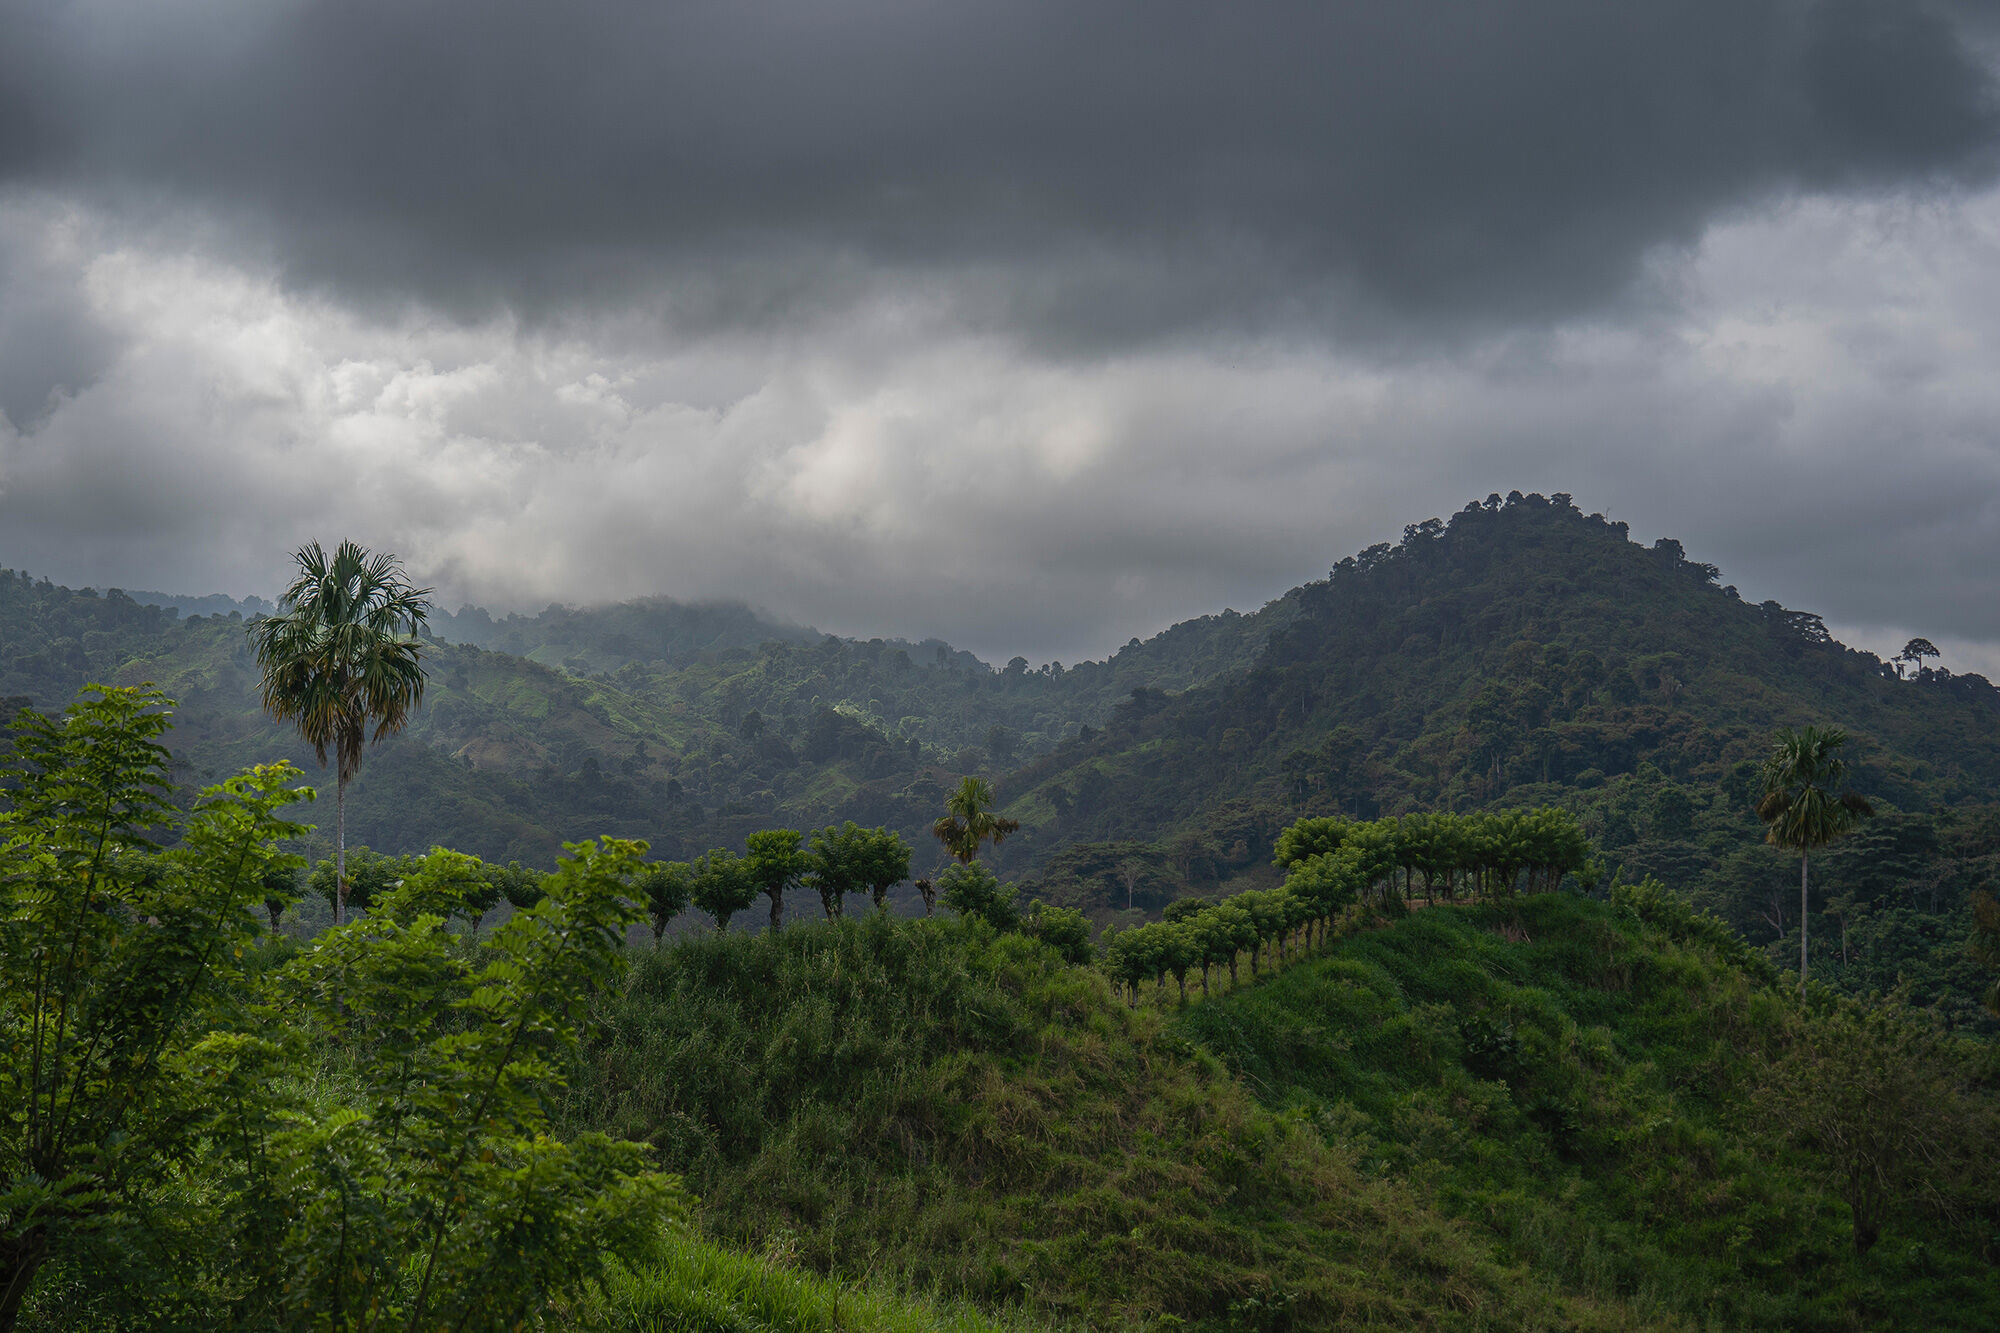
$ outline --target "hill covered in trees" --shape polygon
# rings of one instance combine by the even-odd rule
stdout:
[[[1927,670],[1907,681],[1877,657],[1838,645],[1814,614],[1742,602],[1713,566],[1689,561],[1677,541],[1642,547],[1628,540],[1625,525],[1579,514],[1566,497],[1517,496],[1407,528],[1404,541],[1340,561],[1328,579],[1288,594],[1296,613],[1249,667],[1173,697],[1143,693],[1120,706],[1103,732],[1009,778],[1021,809],[1079,841],[1150,835],[1194,825],[1238,801],[1279,813],[1315,808],[1365,816],[1419,807],[1453,809],[1533,799],[1548,789],[1591,791],[1646,764],[1676,783],[1741,789],[1749,763],[1761,759],[1773,727],[1811,718],[1836,721],[1852,735],[1857,786],[1907,809],[1982,800],[2000,778],[2000,694],[1984,678]]]
[[[1207,616],[1126,648],[1105,663],[990,666],[945,644],[846,640],[779,625],[738,606],[688,606],[659,600],[495,620],[474,608],[437,616],[424,705],[396,741],[372,749],[350,793],[350,841],[401,854],[444,843],[492,859],[551,865],[562,842],[580,829],[648,839],[665,852],[690,855],[778,822],[809,826],[847,818],[894,827],[918,840],[961,772],[999,769],[1097,725],[1134,689],[1179,689],[1245,664],[1286,609],[1282,602],[1255,616]],[[72,590],[7,570],[0,573],[0,699],[59,709],[84,682],[157,683],[179,703],[173,742],[188,784],[277,756],[317,770],[296,736],[261,713],[242,605],[220,597],[141,600],[120,591]],[[179,606],[228,607],[223,614],[180,614]]]
[[[257,910],[291,867],[267,853],[296,774],[266,768],[171,815],[159,749],[117,741],[161,734],[153,697],[110,692],[67,726],[24,718],[9,763],[1,1014],[21,1038],[5,1071],[42,1100],[76,1096],[23,1043],[76,1045],[92,1114],[126,1105],[121,1078],[146,1094],[136,1135],[80,1123],[45,1169],[9,1177],[58,1227],[12,1212],[13,1317],[29,1328],[364,1326],[378,1307],[419,1323],[430,1309],[473,1327],[726,1329],[1053,1327],[1275,1333],[1321,1327],[1494,1328],[1896,1327],[1985,1328],[1995,1321],[2000,1095],[1994,1042],[1903,1003],[1800,990],[1738,933],[1658,883],[1609,882],[1583,828],[1617,806],[1508,812],[1530,790],[1595,791],[1536,779],[1491,797],[1499,812],[1286,821],[1283,890],[1171,905],[1170,923],[1117,932],[1091,950],[1077,914],[1019,913],[984,865],[955,866],[939,918],[877,912],[757,934],[707,930],[636,949],[629,930],[655,877],[632,844],[586,845],[503,925],[482,924],[482,868],[450,851],[405,866],[351,926],[304,936],[264,928]],[[1847,868],[1907,896],[1912,869],[1955,857],[1976,875],[1984,826],[1976,810],[1884,811]],[[583,690],[601,682],[454,645],[445,689],[485,701],[533,741],[523,682]],[[195,664],[182,688],[236,669],[241,620],[139,626]],[[1061,849],[1080,879],[1093,847],[1146,863],[1126,894],[1183,887],[1176,843],[1138,840]],[[671,726],[671,710],[609,686],[561,705],[603,726]],[[25,1022],[48,1005],[35,969],[58,934],[90,939],[66,955],[59,1008],[91,1015],[89,1028]],[[81,802],[70,768],[118,777],[120,762],[146,771]],[[1656,801],[1644,815],[1705,833],[1690,811]],[[162,850],[142,825],[183,822],[188,835]],[[128,1062],[127,1028],[168,1056]],[[40,1121],[6,1098],[15,1141]],[[1166,716],[1213,688],[1197,686],[1147,712]],[[1601,789],[1657,781],[1637,766]],[[88,615],[91,597],[45,604]]]
[[[1753,810],[1758,767],[1774,727],[1820,721],[1848,729],[1855,786],[1884,813],[1827,858],[1812,910],[1830,969],[1859,991],[1910,981],[1919,1000],[1978,1023],[1978,974],[1963,949],[1972,894],[2000,886],[2000,810],[1986,808],[2000,771],[2000,696],[1982,678],[1898,667],[1834,642],[1813,614],[1743,600],[1672,540],[1640,547],[1620,524],[1580,513],[1568,498],[1515,495],[1409,527],[1401,544],[1370,548],[1249,615],[1226,611],[1184,623],[1095,663],[992,666],[937,641],[847,640],[777,623],[739,606],[687,606],[661,600],[494,619],[473,607],[437,617],[426,702],[405,734],[372,750],[350,794],[350,841],[399,854],[441,844],[544,867],[580,831],[646,838],[663,856],[688,857],[769,826],[814,827],[846,819],[897,829],[930,858],[929,824],[962,773],[990,773],[1021,832],[993,855],[1001,872],[1029,876],[1025,892],[1108,921],[1156,914],[1177,898],[1275,882],[1269,855],[1278,830],[1300,815],[1560,804],[1576,812],[1610,863],[1684,887],[1773,954],[1796,948],[1796,861],[1764,845]],[[17,573],[0,577],[0,694],[58,708],[84,680],[156,681],[180,702],[174,743],[188,785],[276,755],[317,770],[294,736],[262,715],[239,602],[226,615],[183,615],[115,592],[71,591]]]
[[[1108,920],[1130,905],[1155,911],[1177,896],[1265,882],[1276,832],[1303,814],[1360,815],[1559,804],[1577,813],[1609,864],[1686,888],[1758,943],[1797,956],[1797,859],[1764,845],[1755,812],[1760,767],[1777,726],[1830,723],[1847,729],[1852,783],[1883,815],[1828,859],[1814,903],[1814,932],[1837,941],[1838,965],[1857,988],[1888,988],[1901,975],[1964,1022],[1982,1022],[1965,945],[1971,895],[2000,885],[1994,792],[2000,788],[2000,694],[1984,678],[1925,669],[1905,678],[1894,665],[1835,642],[1815,615],[1746,601],[1671,539],[1640,547],[1621,524],[1578,513],[1567,497],[1511,496],[1408,528],[1403,541],[1341,561],[1327,579],[1287,594],[1293,615],[1251,666],[1174,695],[1140,692],[1115,709],[1105,728],[1024,766],[1000,784],[1007,811],[1030,828],[1016,854],[1036,866],[1028,891]]]

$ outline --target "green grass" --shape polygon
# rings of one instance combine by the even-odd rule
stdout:
[[[573,1309],[556,1312],[559,1323],[580,1333],[844,1333],[1057,1333],[1057,1326],[1019,1314],[990,1315],[965,1304],[909,1297],[832,1280],[773,1261],[736,1252],[686,1233],[663,1236],[655,1252],[631,1262],[615,1262],[604,1286]]]
[[[1325,1139],[1380,1175],[1410,1182],[1424,1200],[1492,1237],[1496,1258],[1573,1293],[1654,1316],[1719,1327],[1848,1328],[1892,1325],[1919,1309],[1928,1328],[2000,1327],[2000,1281],[1972,1217],[1957,1227],[1912,1207],[1866,1257],[1853,1256],[1846,1205],[1813,1184],[1803,1159],[1757,1111],[1756,1090],[1792,1002],[1735,938],[1671,911],[1658,926],[1604,904],[1551,894],[1500,906],[1433,908],[1176,1017],[1172,1030],[1222,1057],[1268,1109],[1313,1123]]]
[[[699,1219],[708,1237],[740,1251],[785,1253],[806,1269],[1109,1328],[1306,1329],[1327,1327],[1614,1328],[1653,1326],[1621,1305],[1557,1292],[1520,1264],[1499,1262],[1475,1226],[1445,1216],[1406,1182],[1370,1169],[1301,1114],[1259,1106],[1240,1082],[1153,1011],[1126,1009],[1097,972],[1067,967],[1034,942],[957,922],[867,919],[789,927],[778,937],[702,936],[639,959],[626,994],[603,1015],[608,1029],[573,1071],[568,1123],[650,1141],[700,1198]]]

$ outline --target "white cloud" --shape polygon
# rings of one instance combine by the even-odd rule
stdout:
[[[73,582],[270,593],[299,540],[350,536],[403,554],[447,595],[505,608],[639,595],[737,596],[840,632],[942,634],[1000,659],[1094,656],[1181,617],[1258,604],[1365,544],[1494,490],[1562,490],[1715,563],[1753,600],[1769,596],[1875,633],[1925,633],[1972,665],[2000,652],[2000,383],[2000,195],[1916,207],[1812,201],[1714,229],[1694,252],[1656,256],[1658,301],[1645,319],[1494,338],[1455,355],[1384,361],[1325,342],[1219,339],[1061,360],[960,318],[947,290],[882,287],[843,317],[776,333],[691,337],[633,317],[525,327],[503,317],[466,325],[420,310],[362,312],[180,239],[121,230],[69,201],[17,194],[0,203],[0,311],[24,291],[91,336],[50,412],[0,426],[0,561]]]

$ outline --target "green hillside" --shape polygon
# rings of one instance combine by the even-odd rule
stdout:
[[[570,1126],[648,1140],[701,1197],[700,1222],[713,1237],[836,1275],[871,1275],[998,1305],[1016,1301],[1102,1329],[1902,1327],[1900,1311],[1931,1310],[1926,1328],[1988,1328],[1999,1315],[2000,1071],[1992,1045],[1938,1037],[1920,1018],[1846,1008],[1823,992],[1807,1010],[1755,952],[1671,893],[1648,886],[1615,889],[1610,903],[1548,893],[1480,906],[1434,907],[1333,943],[1327,951],[1188,1007],[1149,983],[1139,1008],[1125,1007],[1099,972],[1064,966],[1049,949],[974,921],[870,919],[790,928],[780,936],[698,936],[643,959],[571,1078]],[[1865,1253],[1857,1253],[1841,1157],[1784,1111],[1802,1090],[1830,1105],[1838,1083],[1859,1096],[1850,1110],[1912,1136]]]
[[[779,936],[696,936],[640,962],[625,995],[603,1018],[607,1033],[572,1076],[571,1125],[647,1140],[700,1198],[705,1229],[730,1244],[781,1253],[820,1272],[875,1275],[996,1305],[1019,1301],[1102,1328],[1308,1329],[1330,1327],[1613,1328],[1645,1325],[1620,1305],[1575,1298],[1516,1264],[1494,1263],[1489,1241],[1426,1204],[1406,1180],[1369,1172],[1300,1117],[1263,1110],[1215,1061],[1170,1031],[1158,1012],[1126,1009],[1097,971],[1064,966],[1054,953],[1015,934],[996,938],[980,922],[868,920],[791,928]]]
[[[1287,609],[1282,602],[1253,617],[1230,613],[1189,622],[1102,662],[1029,671],[1021,660],[1000,671],[938,642],[919,646],[842,640],[778,626],[739,607],[694,607],[654,601],[493,621],[471,610],[439,618],[447,635],[471,634],[511,650],[433,640],[425,701],[405,733],[372,749],[350,793],[350,842],[399,853],[445,844],[489,858],[550,865],[563,841],[586,831],[647,838],[664,854],[690,855],[775,823],[809,827],[847,818],[896,828],[920,843],[948,787],[964,771],[993,769],[1091,728],[1133,689],[1183,688],[1244,664]],[[312,755],[257,707],[255,666],[240,613],[186,616],[115,591],[74,590],[0,570],[0,697],[60,709],[84,682],[157,683],[180,704],[173,742],[191,784],[278,756],[317,772]]]
[[[1758,948],[1659,884],[1612,882],[1604,899],[1575,815],[1472,819],[1446,881],[1482,900],[1415,908],[1387,838],[1459,821],[1312,822],[1284,840],[1301,869],[1289,887],[1108,939],[1100,962],[992,897],[942,897],[965,913],[908,920],[887,911],[756,934],[694,931],[654,948],[629,943],[644,869],[633,846],[585,847],[500,929],[477,925],[475,866],[448,852],[406,869],[352,925],[318,933],[267,932],[265,852],[290,775],[270,770],[208,797],[170,851],[120,823],[166,813],[109,759],[74,772],[112,775],[96,815],[65,767],[119,717],[151,736],[150,701],[112,693],[74,728],[23,719],[0,885],[13,1077],[51,1098],[80,1096],[19,1052],[69,1031],[40,996],[49,939],[70,938],[60,1008],[145,1035],[167,995],[177,1031],[140,1041],[75,1032],[91,1099],[124,1106],[121,1078],[154,1084],[132,1134],[82,1133],[51,1172],[13,1172],[15,1193],[81,1220],[27,1294],[27,1328],[260,1327],[251,1295],[290,1326],[366,1326],[371,1304],[319,1319],[314,1293],[372,1289],[393,1308],[454,1308],[476,1327],[511,1327],[515,1308],[546,1329],[1090,1328],[1115,1333],[1283,1333],[1333,1327],[1449,1329],[1986,1328],[2000,1317],[2000,1047],[1906,1003],[1799,990]],[[508,656],[457,646],[440,654],[450,698],[487,710],[475,734],[526,745],[544,725],[666,726],[644,703]],[[1842,850],[1855,890],[1948,860],[1978,868],[1990,820],[1887,812]],[[243,670],[240,620],[155,628],[179,656],[126,660],[202,701]],[[1186,872],[1156,846],[1138,841],[1105,849],[1134,903]],[[479,797],[507,791],[435,746],[415,745]],[[432,1229],[421,1284],[396,1266],[412,1226]],[[119,1172],[120,1205],[105,1212],[86,1169],[101,1157]],[[1167,956],[1200,928],[1227,956]],[[1059,860],[1078,879],[1106,872],[1080,845]],[[1198,964],[1201,999],[1155,975]],[[126,745],[126,767],[153,772],[163,752]],[[161,1064],[128,1053],[158,1039],[174,1048]],[[440,794],[414,787],[403,798],[420,812]],[[96,820],[120,824],[110,858]]]
[[[1265,883],[1275,834],[1298,816],[1561,804],[1577,812],[1609,863],[1686,888],[1778,958],[1797,956],[1797,859],[1764,845],[1754,807],[1760,766],[1777,726],[1825,722],[1848,730],[1852,785],[1885,815],[1830,859],[1815,889],[1813,932],[1840,941],[1840,973],[1857,993],[1912,979],[1921,999],[1965,1023],[1986,1023],[1964,947],[1973,893],[2000,887],[2000,825],[1986,805],[2000,789],[2000,693],[1981,677],[1926,670],[1906,680],[1879,659],[1833,642],[1815,615],[1745,602],[1671,540],[1642,548],[1618,524],[1578,513],[1567,498],[1515,495],[1409,528],[1403,542],[1341,561],[1329,578],[1288,595],[1297,613],[1250,668],[1171,697],[1140,696],[1117,708],[1104,731],[1021,768],[1001,785],[1008,812],[1037,830],[1018,852],[1039,864],[1027,891],[1108,919],[1130,899],[1134,867],[1142,906],[1156,909],[1177,895]]]
[[[1172,1030],[1222,1057],[1268,1109],[1302,1118],[1370,1171],[1411,1182],[1420,1198],[1489,1236],[1497,1255],[1562,1288],[1710,1327],[1985,1329],[2000,1323],[2000,1158],[2000,1063],[1991,1044],[1942,1040],[1920,1019],[1849,1009],[1823,993],[1803,1011],[1759,960],[1714,920],[1691,915],[1679,897],[1650,887],[1614,890],[1610,905],[1552,893],[1483,907],[1437,907],[1349,941],[1333,954],[1185,1012]],[[1847,1202],[1856,1170],[1890,1181],[1873,1222],[1863,1227]],[[1801,1081],[1813,1102],[1800,1114]]]

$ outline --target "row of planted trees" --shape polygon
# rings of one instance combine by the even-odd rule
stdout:
[[[815,890],[828,920],[841,918],[848,895],[868,894],[877,909],[885,908],[889,890],[910,877],[913,850],[898,834],[883,828],[863,828],[850,821],[806,835],[791,829],[762,830],[748,836],[743,856],[718,848],[690,862],[665,862],[648,865],[635,887],[641,892],[657,943],[672,920],[689,905],[714,919],[718,931],[726,930],[732,916],[751,907],[760,893],[769,898],[771,930],[782,927],[784,894],[794,887]],[[1020,825],[994,813],[992,787],[982,779],[968,776],[947,798],[946,813],[934,823],[932,833],[962,871],[973,863],[982,845],[1000,843]],[[929,878],[914,881],[929,914],[936,902],[938,887],[946,887],[948,904],[954,903],[950,871],[935,884]]]
[[[713,920],[719,932],[763,895],[769,900],[771,929],[782,928],[785,893],[802,888],[817,892],[828,920],[842,917],[848,896],[865,893],[881,909],[891,888],[910,878],[913,850],[896,832],[847,822],[807,834],[792,829],[770,829],[749,834],[742,854],[718,848],[692,860],[644,863],[633,876],[633,898],[648,916],[656,944],[676,917],[690,906]],[[998,843],[1020,826],[994,813],[991,787],[982,779],[968,777],[947,798],[946,811],[931,831],[957,866],[937,880],[915,880],[928,914],[942,889],[948,906],[993,916],[994,888],[969,870],[983,845]],[[345,893],[338,892],[336,864],[323,861],[314,868],[308,886],[330,903],[349,903],[364,908],[429,862],[429,858],[379,856],[362,847],[347,857]],[[484,914],[504,899],[520,910],[540,899],[542,875],[513,861],[504,867],[459,857],[456,881],[462,899],[458,911],[476,930]],[[279,913],[296,888],[295,878],[270,885],[266,904],[275,930]]]
[[[909,878],[912,849],[899,835],[884,829],[862,828],[851,821],[806,835],[792,829],[770,829],[750,834],[742,855],[720,848],[689,861],[643,862],[633,872],[630,897],[647,915],[657,944],[672,921],[690,906],[714,920],[718,929],[726,929],[734,916],[752,907],[760,893],[769,897],[772,929],[781,927],[785,892],[802,887],[817,891],[828,919],[842,917],[847,896],[866,893],[881,907],[890,888]],[[485,915],[504,900],[520,911],[542,899],[545,874],[514,862],[501,866],[454,854],[455,913],[477,930]],[[438,853],[427,856],[384,856],[359,847],[347,853],[346,905],[366,911],[413,875],[431,870]],[[335,901],[335,863],[330,859],[315,864],[306,886],[330,904]],[[295,872],[282,871],[283,882],[268,885],[266,904],[275,930],[278,914],[296,890]]]
[[[1568,874],[1589,874],[1590,847],[1575,817],[1561,809],[1464,814],[1417,814],[1363,822],[1334,817],[1302,819],[1279,836],[1274,859],[1288,874],[1279,889],[1245,891],[1216,903],[1190,897],[1168,907],[1163,921],[1106,936],[1101,963],[1134,1002],[1140,980],[1173,978],[1184,1002],[1189,973],[1197,974],[1207,994],[1213,968],[1226,969],[1234,985],[1246,954],[1253,977],[1270,961],[1282,965],[1294,950],[1324,945],[1338,915],[1354,904],[1389,912],[1405,910],[1412,899],[1493,898],[1555,889]],[[848,823],[810,833],[775,828],[749,834],[742,855],[720,848],[692,860],[642,863],[631,882],[632,898],[647,915],[656,944],[679,914],[692,907],[724,930],[761,895],[769,901],[771,929],[781,929],[785,893],[802,888],[817,892],[827,919],[841,918],[849,895],[865,894],[881,909],[891,888],[909,878],[913,849],[895,832]],[[957,914],[982,916],[996,927],[1048,938],[1071,962],[1086,963],[1095,956],[1082,913],[1035,904],[1023,914],[1010,891],[974,861],[977,851],[961,810],[940,820],[937,835],[957,863],[936,881],[916,881],[927,911],[941,898]],[[539,900],[541,875],[512,863],[502,868],[461,857],[461,912],[473,925],[502,898],[521,909]],[[427,859],[376,857],[363,849],[349,859],[351,900],[365,908],[376,894],[393,888]],[[331,897],[330,865],[315,867],[312,887]],[[980,841],[998,840],[982,827]]]
[[[799,887],[817,892],[828,920],[842,917],[847,896],[867,893],[879,908],[891,888],[909,877],[912,848],[898,835],[886,829],[862,828],[851,821],[806,835],[792,829],[770,829],[749,834],[742,856],[720,848],[687,862],[658,862],[647,865],[635,883],[657,942],[673,919],[690,906],[712,918],[718,930],[726,930],[733,915],[751,908],[760,894],[768,897],[772,930],[782,928],[784,893]]]
[[[1568,874],[1592,876],[1590,846],[1574,816],[1560,808],[1468,814],[1418,814],[1363,822],[1333,817],[1303,819],[1279,836],[1274,860],[1288,872],[1280,888],[1239,893],[1214,904],[1190,898],[1169,906],[1164,921],[1113,934],[1104,942],[1103,965],[1113,981],[1136,1004],[1139,982],[1152,978],[1163,988],[1171,976],[1185,1004],[1189,972],[1197,973],[1207,994],[1212,968],[1224,967],[1235,984],[1240,960],[1247,953],[1253,976],[1267,960],[1282,966],[1292,952],[1324,945],[1339,914],[1356,904],[1389,911],[1405,910],[1420,881],[1424,899],[1493,898],[1555,889]]]

